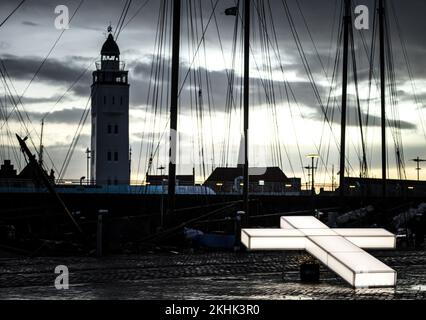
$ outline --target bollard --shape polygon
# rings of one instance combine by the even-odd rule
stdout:
[[[237,252],[241,251],[241,217],[246,214],[245,213],[244,211],[238,211],[236,214],[234,221],[234,231],[235,235],[234,252]]]
[[[103,237],[102,233],[103,229],[103,218],[102,214],[100,214],[98,215],[97,226],[97,240],[96,253],[97,257],[102,257],[102,245]]]

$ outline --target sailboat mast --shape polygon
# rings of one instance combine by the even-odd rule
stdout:
[[[345,189],[345,177],[346,147],[346,133],[347,111],[347,98],[348,76],[348,67],[349,45],[349,29],[351,26],[351,0],[345,0],[344,30],[343,49],[343,74],[342,85],[341,122],[341,133],[340,168],[340,178],[339,176],[340,183],[339,188],[340,192],[340,196],[343,197]]]
[[[174,210],[175,202],[176,178],[176,159],[177,137],[178,113],[179,77],[180,46],[181,4],[181,0],[174,0],[173,5],[173,28],[172,51],[172,64],[171,87],[170,125],[170,137],[169,144],[170,142],[169,157],[169,166],[168,189],[169,214],[173,214]]]
[[[385,50],[385,11],[384,2],[383,0],[379,0],[379,16],[380,50],[380,71],[381,93],[381,121],[382,155],[382,194],[384,198],[386,195],[386,189],[387,169],[386,146],[386,106],[385,108],[386,100],[386,89]]]
[[[44,147],[43,143],[44,127],[44,119],[42,119],[41,126],[40,144],[39,149],[39,162],[40,166],[43,166],[43,159]]]
[[[249,133],[249,97],[250,75],[250,55],[249,57],[250,49],[250,10],[251,0],[245,0],[244,5],[244,92],[243,96],[244,100],[243,105],[244,103],[244,156],[245,160],[244,165],[244,174],[243,196],[245,216],[245,222],[247,222],[249,211],[249,162],[248,151],[249,143],[248,145]]]

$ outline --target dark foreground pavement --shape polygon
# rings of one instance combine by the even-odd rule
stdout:
[[[377,289],[364,289],[354,290],[333,273],[326,269],[321,269],[321,282],[317,284],[302,284],[299,278],[297,258],[299,253],[251,253],[159,254],[109,257],[100,259],[92,258],[23,258],[0,259],[0,299],[138,299],[142,300],[161,299],[204,299],[225,300],[265,299],[270,300],[293,299],[406,299],[415,300],[426,299],[426,251],[389,251],[372,253],[398,272],[397,288]],[[69,290],[56,290],[54,284],[57,275],[53,272],[58,265],[66,265],[69,269]]]

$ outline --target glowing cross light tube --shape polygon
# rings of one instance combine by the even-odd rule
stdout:
[[[355,288],[391,287],[396,285],[397,272],[392,269],[362,249],[395,249],[397,240],[393,234],[383,229],[331,229],[313,216],[298,216],[296,217],[281,217],[281,229],[242,229],[241,242],[250,250],[306,250],[312,255],[340,276]]]

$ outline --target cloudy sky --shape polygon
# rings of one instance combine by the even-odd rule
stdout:
[[[306,154],[320,153],[318,182],[331,183],[332,166],[339,166],[341,62],[333,78],[338,46],[338,32],[341,21],[341,0],[253,0],[253,12],[251,52],[251,78],[250,163],[254,166],[280,165],[287,175],[308,178],[303,166],[307,165]],[[60,2],[48,0],[27,0],[0,29],[0,48],[1,68],[8,76],[0,81],[1,115],[1,160],[10,158],[18,168],[24,166],[11,133],[30,134],[33,148],[39,144],[41,118],[45,117],[44,142],[47,151],[46,166],[60,171],[90,98],[91,74],[110,25],[116,27],[126,1],[108,0],[67,0]],[[221,165],[236,166],[241,133],[240,85],[241,75],[241,22],[239,18],[224,15],[224,10],[235,5],[235,0],[183,0],[182,25],[178,172],[190,174],[194,166],[199,180],[210,173],[212,168]],[[167,165],[167,122],[169,82],[171,1],[133,0],[117,42],[121,51],[121,57],[130,73],[131,94],[130,133],[132,152],[132,180],[143,179],[150,153],[154,150],[153,174],[160,165]],[[395,90],[398,100],[394,107],[388,100],[388,150],[390,175],[397,178],[394,139],[402,139],[407,177],[414,178],[416,174],[411,159],[418,156],[425,157],[426,127],[425,119],[426,77],[426,39],[424,35],[426,4],[425,0],[389,1],[389,24],[395,76]],[[367,158],[371,176],[380,176],[380,104],[376,78],[379,70],[376,49],[372,84],[369,86],[369,60],[374,18],[374,1],[356,0],[354,5],[366,5],[370,10],[370,30],[354,31],[354,47],[358,72],[359,92]],[[361,144],[355,89],[350,75],[347,155],[350,175],[359,175]],[[85,150],[90,144],[90,114],[82,130],[65,177],[75,180],[86,174]],[[55,29],[55,8],[59,5],[66,5],[72,18],[68,31]],[[0,23],[19,4],[19,0],[2,0],[0,4]],[[405,46],[411,73],[408,72],[401,37]],[[16,113],[10,95],[17,101],[22,97]],[[160,26],[164,24],[164,36],[159,42]],[[151,70],[161,70],[155,82]],[[299,43],[295,42],[292,25],[297,33]],[[234,49],[234,32],[236,23],[238,27]],[[307,68],[315,84],[313,88]]]

